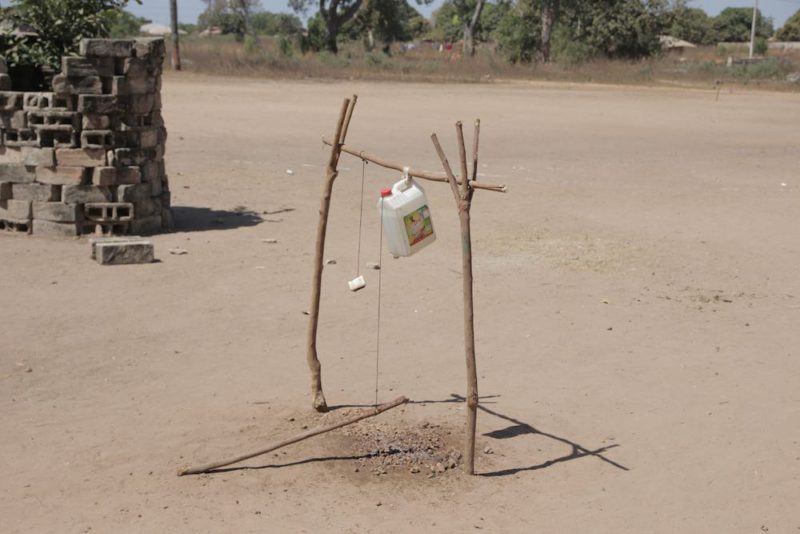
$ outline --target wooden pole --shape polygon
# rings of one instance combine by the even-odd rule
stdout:
[[[475,471],[474,466],[476,427],[478,403],[478,388],[474,336],[473,285],[470,214],[471,202],[474,190],[468,174],[466,152],[461,121],[455,124],[459,146],[460,166],[462,175],[460,185],[454,174],[435,133],[430,136],[451,186],[458,208],[461,229],[464,312],[464,331],[467,378],[467,426],[465,444],[465,469],[471,476]],[[473,149],[473,181],[477,174],[477,162],[479,127],[479,121],[476,121]]]
[[[341,151],[378,165],[382,167],[403,172],[405,166],[400,163],[387,160],[383,158],[343,144]],[[446,174],[428,172],[409,168],[409,175],[413,177],[429,181],[448,183],[448,178]],[[502,184],[475,183],[470,185],[472,188],[504,193],[508,188]],[[323,143],[329,146],[333,145],[330,138],[323,138]],[[477,167],[475,167],[475,177],[477,177]],[[455,180],[459,184],[462,182]]]
[[[171,62],[173,70],[180,71],[181,67],[179,44],[177,0],[170,0],[171,30],[172,49]]]
[[[312,404],[315,410],[322,412],[327,411],[328,407],[323,392],[321,378],[321,365],[318,358],[316,345],[320,302],[324,251],[328,217],[333,185],[338,173],[338,162],[341,152],[341,146],[344,142],[352,113],[357,98],[354,94],[353,99],[345,99],[342,104],[334,137],[340,141],[332,146],[323,187],[323,191],[319,213],[320,217],[318,224],[315,247],[315,255],[311,302],[309,310],[309,325],[307,333],[307,362],[311,372],[311,378]]]
[[[265,448],[249,453],[224,460],[195,467],[182,468],[178,472],[178,476],[203,473],[223,467],[265,454],[289,445],[354,423],[370,417],[373,417],[388,410],[408,402],[407,397],[401,396],[392,401],[368,410],[358,415],[332,425],[311,430],[299,435],[270,445]]]

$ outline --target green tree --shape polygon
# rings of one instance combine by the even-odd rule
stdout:
[[[137,16],[123,9],[108,11],[109,23],[109,36],[117,38],[139,35],[141,26],[152,21]]]
[[[293,35],[303,32],[303,25],[301,19],[295,15],[282,13],[272,13],[267,11],[263,11],[252,14],[250,21],[252,30],[256,34],[272,36],[281,35]]]
[[[575,2],[567,9],[562,9],[561,22],[567,27],[563,38],[582,43],[594,55],[603,55],[610,58],[636,58],[648,56],[660,51],[659,35],[661,28],[659,21],[660,10],[664,8],[664,2],[646,2],[639,0],[586,0]]]
[[[6,37],[0,50],[0,54],[4,55],[11,66],[29,65],[38,67],[48,66],[56,70],[60,69],[61,57],[77,53],[81,39],[89,37],[105,37],[109,36],[116,13],[128,4],[130,0],[12,0],[9,8],[2,13],[14,25],[26,25],[33,29],[35,36]]]
[[[715,44],[717,39],[712,26],[713,19],[706,14],[706,12],[698,8],[691,8],[683,6],[676,9],[669,14],[669,19],[664,31],[668,35],[685,40],[694,44],[705,45]]]
[[[524,63],[531,62],[538,51],[541,43],[541,12],[540,5],[534,0],[519,0],[514,6],[509,5],[500,18],[493,35],[497,43],[500,54],[512,63]]]
[[[251,14],[260,8],[260,0],[204,0],[207,7],[198,19],[198,27],[204,28],[217,27],[225,34],[233,34],[240,41],[248,34]]]
[[[718,40],[724,42],[748,42],[750,38],[753,11],[752,8],[725,8],[713,21],[713,32]],[[759,9],[756,18],[756,36],[766,38],[772,37],[773,31],[772,19],[763,17]]]
[[[326,50],[335,53],[339,52],[337,40],[340,31],[345,24],[354,18],[363,4],[363,0],[319,0],[317,14],[318,20],[314,24],[314,38],[312,39],[311,30],[311,20],[309,20],[309,42],[323,37]],[[305,13],[311,5],[315,5],[314,0],[288,0],[289,5],[296,13]],[[320,21],[324,26],[324,28],[319,27]]]
[[[434,12],[434,34],[436,38],[448,42],[456,42],[464,38],[466,28],[477,9],[477,0],[446,0],[438,10]],[[510,1],[502,0],[496,3],[485,3],[481,11],[478,21],[473,30],[473,38],[477,41],[488,41],[501,23],[501,19],[513,10]]]
[[[419,35],[425,28],[424,19],[419,12],[404,0],[365,0],[363,6],[355,17],[342,28],[342,34],[353,40],[369,36],[371,32],[372,37],[384,43],[384,52],[388,52],[391,42],[409,40]]]
[[[791,16],[776,34],[776,38],[781,41],[800,41],[800,9]]]

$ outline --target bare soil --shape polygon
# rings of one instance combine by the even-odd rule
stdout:
[[[86,240],[62,241],[0,234],[0,348],[0,514],[3,532],[729,532],[800,532],[800,277],[800,228],[798,224],[800,95],[709,91],[537,84],[445,85],[278,82],[167,75],[162,96],[169,135],[167,160],[178,230],[155,238],[158,264],[104,267],[91,262]],[[440,170],[428,135],[435,130],[455,160],[454,121],[482,118],[480,180],[508,184],[509,193],[476,192],[473,210],[477,352],[482,405],[478,420],[478,477],[463,476],[458,455],[464,429],[464,367],[458,222],[451,192],[444,184],[426,183],[438,242],[411,258],[396,260],[378,250],[377,194],[400,176],[368,165],[361,264],[381,261],[382,271],[362,269],[368,287],[352,294],[345,283],[355,275],[362,165],[345,155],[333,199],[325,273],[319,347],[330,414],[312,413],[304,348],[313,244],[326,150],[319,140],[332,132],[342,97],[360,94],[348,141],[360,148],[431,170]],[[379,400],[405,394],[415,402],[364,422],[210,475],[176,477],[177,468],[255,449],[375,402],[377,273],[383,274]]]

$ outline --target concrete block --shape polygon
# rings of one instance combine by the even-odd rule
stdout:
[[[82,204],[92,202],[110,202],[112,198],[111,190],[107,187],[91,185],[68,185],[63,187],[62,192],[62,202],[73,204]]]
[[[27,121],[30,127],[58,126],[71,128],[76,130],[80,128],[81,122],[81,115],[73,111],[55,110],[31,110],[27,112]]]
[[[141,177],[143,182],[150,182],[154,180],[161,180],[162,176],[160,168],[159,163],[154,161],[146,161],[140,166],[141,172]]]
[[[132,202],[134,203],[150,199],[151,195],[151,188],[149,184],[135,184],[133,185],[120,185],[117,189],[117,201],[122,202]]]
[[[23,93],[15,91],[0,91],[0,110],[7,111],[23,109]]]
[[[34,219],[38,219],[56,222],[76,222],[82,220],[82,212],[80,206],[75,204],[66,204],[59,202],[32,202],[32,215]]]
[[[91,59],[83,57],[65,56],[62,59],[62,67],[61,72],[64,76],[73,78],[94,77],[99,77],[100,75],[94,61]]]
[[[7,164],[10,163],[23,163],[26,155],[22,148],[16,147],[10,147],[0,146],[0,161]]]
[[[68,77],[60,73],[53,78],[52,86],[55,93],[59,95],[103,95],[103,88],[102,80],[99,76],[77,77]]]
[[[162,208],[165,211],[171,208],[171,193],[168,191],[164,191],[160,197]]]
[[[131,148],[122,148],[114,150],[114,161],[117,166],[137,166],[151,159],[150,155],[146,150]]]
[[[10,199],[8,200],[0,201],[0,219],[7,220],[23,220],[31,218],[31,208],[32,202],[27,200],[22,200]]]
[[[0,220],[0,230],[4,230],[8,232],[30,234],[31,232],[32,221],[29,219],[9,219],[7,220]]]
[[[4,130],[2,142],[5,146],[12,147],[39,146],[39,140],[36,132],[30,129],[24,129],[22,130]]]
[[[125,39],[83,39],[80,43],[79,52],[81,56],[90,57],[111,57],[118,58],[131,57],[133,54],[134,41]]]
[[[17,200],[40,201],[59,201],[60,186],[55,185],[32,183],[12,183],[12,198]]]
[[[84,206],[84,213],[87,220],[100,223],[106,223],[129,222],[134,219],[134,205],[130,203],[120,202],[104,202],[100,203],[86,203]]]
[[[166,56],[166,48],[164,39],[160,37],[156,38],[135,38],[134,48],[136,52],[136,56],[140,58],[156,59],[160,61]]]
[[[114,95],[89,95],[83,94],[78,96],[78,111],[85,114],[107,114],[119,111],[120,107],[119,99]]]
[[[0,163],[0,181],[18,183],[22,184],[26,183],[30,183],[34,181],[35,175],[32,170],[20,163]]]
[[[0,201],[8,200],[8,199],[12,198],[12,186],[11,182],[0,182]]]
[[[54,97],[54,93],[50,92],[25,92],[23,95],[23,108],[27,110],[43,110],[52,108]]]
[[[159,143],[159,129],[150,128],[138,132],[139,141],[138,146],[142,148],[152,148],[156,147]]]
[[[48,166],[49,167],[55,166],[55,152],[54,148],[25,148],[23,151],[24,157],[23,164],[28,167]]]
[[[155,102],[155,95],[151,94],[145,94],[141,95],[133,95],[129,96],[129,102],[127,107],[128,113],[139,114],[148,114],[153,111]]]
[[[99,242],[95,244],[95,259],[99,264],[104,265],[139,264],[151,263],[155,260],[154,255],[154,246],[152,242],[148,240],[141,239],[135,240],[108,242]]]
[[[79,228],[78,224],[74,222],[64,223],[57,222],[40,219],[32,219],[32,234],[40,236],[61,238],[68,237],[74,237],[79,235]]]
[[[92,184],[98,186],[108,186],[117,185],[116,177],[117,175],[117,169],[114,167],[94,167],[92,170]]]
[[[138,218],[129,224],[132,233],[147,235],[157,233],[162,230],[162,219],[160,214],[142,218]]]
[[[112,130],[83,130],[81,133],[81,148],[98,148],[105,149],[114,145],[114,138]]]
[[[90,237],[88,240],[90,247],[90,259],[96,259],[96,245],[104,243],[114,243],[137,242],[145,241],[140,236],[134,235],[127,236],[108,236]]]
[[[136,216],[139,219],[150,217],[161,213],[161,208],[160,199],[151,197],[137,200],[134,204],[135,208]]]
[[[4,57],[0,56],[0,73],[4,74],[8,72],[7,67],[7,63]],[[136,44],[137,50],[138,50],[139,45],[138,41]],[[146,55],[144,54],[138,54],[141,55]]]
[[[82,116],[82,129],[89,130],[108,130],[111,126],[111,118],[107,115],[87,114]]]
[[[36,168],[36,181],[39,183],[57,185],[78,185],[87,184],[88,180],[88,175],[87,168],[83,167],[77,167],[60,165],[56,167],[48,167],[42,166]]]
[[[3,124],[4,128],[17,130],[28,129],[28,113],[24,110],[17,110],[12,113],[5,118],[4,117]]]
[[[73,148],[77,147],[78,141],[78,137],[76,131],[72,126],[60,125],[47,125],[43,126],[35,126],[34,129],[41,147],[64,148]]]
[[[129,166],[127,167],[122,167],[117,169],[117,184],[124,185],[130,185],[139,184],[142,182],[141,173],[139,167],[133,166]]]
[[[154,180],[149,182],[151,187],[151,195],[154,197],[158,197],[162,194],[163,190],[163,184],[161,179]]]
[[[56,161],[58,165],[75,166],[89,167],[98,166],[106,166],[106,150],[99,148],[77,148],[73,149],[56,149]]]
[[[12,88],[12,82],[11,78],[8,74],[4,73],[0,73],[0,91],[10,91]]]

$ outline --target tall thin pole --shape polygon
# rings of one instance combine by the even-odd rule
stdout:
[[[177,0],[170,0],[171,30],[172,50],[171,61],[173,70],[180,71],[181,67],[179,44]]]
[[[754,54],[754,45],[756,33],[756,26],[758,7],[758,0],[755,0],[754,5],[752,17],[751,30],[750,42],[749,49],[749,58],[752,59]]]

